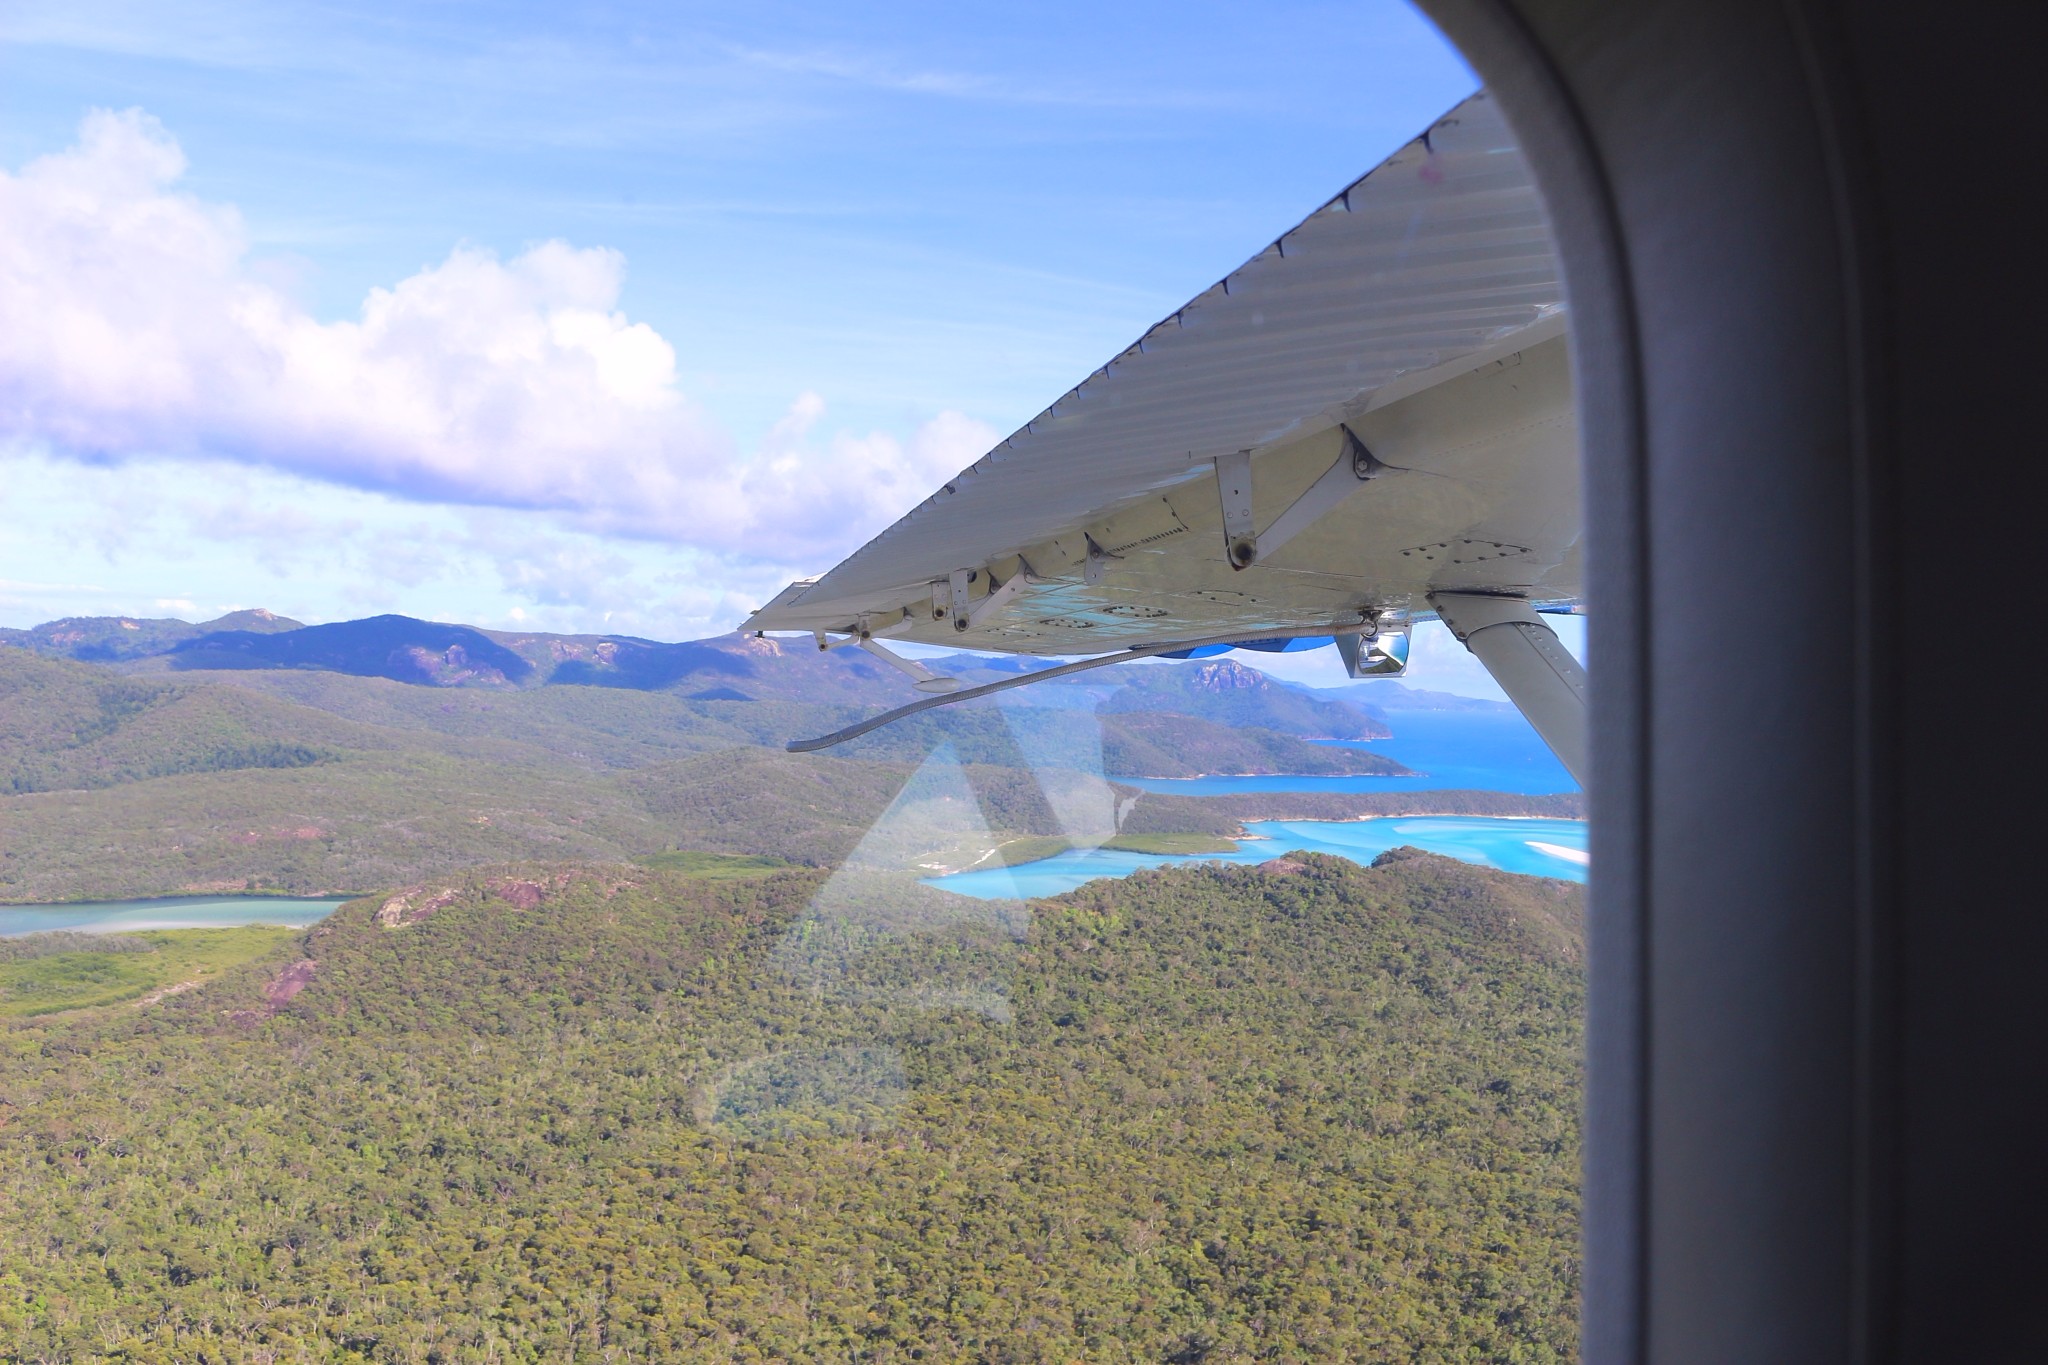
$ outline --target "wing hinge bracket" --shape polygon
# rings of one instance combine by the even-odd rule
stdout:
[[[1256,561],[1259,551],[1253,508],[1252,452],[1247,449],[1214,458],[1227,558],[1234,570],[1243,570]]]

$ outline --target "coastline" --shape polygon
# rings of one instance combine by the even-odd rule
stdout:
[[[1582,820],[1587,814],[1583,793],[1524,794],[1481,789],[1438,788],[1399,791],[1347,792],[1284,790],[1219,793],[1196,796],[1136,789],[1139,798],[1120,829],[1125,834],[1187,832],[1232,836],[1241,833],[1245,822],[1257,820],[1305,820],[1339,822],[1397,816],[1563,819]]]
[[[1482,813],[1469,811],[1417,810],[1392,813],[1380,813],[1329,817],[1319,816],[1269,816],[1249,817],[1254,822],[1349,823],[1388,819],[1415,819],[1420,818],[1537,821],[1569,821],[1585,823],[1587,818],[1583,815],[1542,815]]]
[[[1427,809],[1387,814],[1363,814],[1334,817],[1256,816],[1240,823],[1235,834],[1210,836],[1186,832],[1161,831],[1150,838],[1181,834],[1189,838],[1212,838],[1231,847],[1179,850],[1137,847],[1148,835],[1113,839],[1095,847],[1110,851],[1130,852],[1167,857],[1200,857],[1237,851],[1235,846],[1248,842],[1280,842],[1271,835],[1250,832],[1246,825],[1260,823],[1349,824],[1385,820],[1420,819],[1474,819],[1512,821],[1585,823],[1585,816],[1532,815],[1528,814],[1500,815]],[[969,864],[959,867],[920,864],[920,869],[935,877],[985,869],[1005,847],[1051,836],[1021,836],[996,845]],[[1022,868],[1076,851],[1070,842],[1060,841],[1062,846],[1002,860],[996,867]],[[1586,855],[1569,847],[1536,841],[1524,841],[1540,851],[1586,866]]]
[[[1246,834],[1217,835],[1195,832],[1151,832],[1126,836],[1122,834],[1091,848],[1164,857],[1195,857],[1235,852],[1238,842],[1264,837]],[[1000,842],[969,863],[956,867],[934,862],[915,864],[915,870],[925,877],[941,877],[991,868],[991,861],[1005,850],[1019,844],[1040,844],[1038,849],[1026,850],[1022,856],[1006,857],[992,866],[1012,869],[1048,860],[1076,850],[1074,843],[1060,836],[1023,835]],[[1207,847],[1174,849],[1157,846],[1175,840],[1207,843]]]
[[[1590,866],[1590,854],[1586,851],[1547,842],[1531,840],[1526,841],[1530,847],[1546,854],[1580,866]]]
[[[1430,777],[1427,771],[1405,769],[1398,772],[1361,772],[1308,774],[1284,772],[1202,772],[1191,774],[1127,774],[1104,777],[1107,782],[1166,782],[1235,779],[1298,777],[1309,778],[1382,778],[1390,780],[1400,780]]]
[[[318,922],[357,897],[342,896],[300,897],[267,897],[244,895],[239,897],[209,896],[143,897],[109,901],[39,902],[0,906],[0,940],[49,932],[68,932],[92,934],[162,932],[232,928],[260,925],[297,930]]]
[[[0,911],[70,910],[134,904],[207,903],[259,900],[265,901],[314,902],[358,899],[379,893],[342,890],[309,892],[263,891],[212,892],[180,890],[160,894],[114,898],[87,898],[31,902],[0,899]]]
[[[1157,867],[1245,867],[1270,861],[1283,850],[1298,849],[1366,866],[1393,850],[1408,847],[1515,875],[1584,883],[1591,861],[1580,849],[1586,822],[1537,816],[1489,817],[1453,813],[1448,815],[1397,815],[1338,821],[1255,822],[1227,853],[1141,856],[1120,855],[1106,848],[1072,850],[1072,857],[1021,861],[997,869],[986,862],[962,874],[929,876],[927,885],[977,899],[1040,899],[1104,878],[1115,879]]]

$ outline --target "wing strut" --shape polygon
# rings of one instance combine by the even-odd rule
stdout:
[[[786,751],[794,753],[812,752],[840,744],[927,709],[989,695],[993,693],[1109,665],[1150,658],[1207,645],[1235,643],[1245,638],[1241,631],[1230,634],[1145,646],[1026,673],[944,695],[926,697],[816,739],[788,741]],[[1261,633],[1260,639],[1281,639],[1357,635],[1368,629],[1367,623],[1360,621],[1349,624],[1283,629]]]
[[[854,642],[859,648],[911,677],[915,688],[921,692],[936,694],[948,693],[959,688],[958,679],[934,675],[919,662],[899,656],[871,636],[866,638],[856,638]]]
[[[1583,788],[1587,785],[1588,723],[1585,670],[1525,599],[1511,597],[1439,592],[1428,599],[1448,628],[1480,661]]]

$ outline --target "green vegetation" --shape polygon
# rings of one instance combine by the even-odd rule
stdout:
[[[871,658],[851,651],[819,652],[808,643],[729,635],[675,644],[625,637],[495,631],[394,615],[309,626],[254,609],[195,626],[175,619],[73,618],[22,630],[0,630],[0,642],[47,657],[117,665],[131,672],[229,671],[278,679],[314,674],[385,679],[428,690],[511,691],[559,686],[666,693],[676,700],[894,706],[904,700],[901,677]],[[1389,734],[1376,711],[1341,697],[1280,684],[1233,660],[1177,665],[1124,666],[1058,686],[1099,698],[1105,713],[1151,713],[1153,734],[1110,719],[1105,727],[1128,754],[1112,758],[1110,771],[1133,776],[1180,776],[1233,771],[1368,772],[1376,767],[1293,766],[1303,761],[1336,766],[1348,761],[1284,742],[1285,738],[1372,739]],[[1180,745],[1157,745],[1158,718],[1163,714],[1191,724]],[[955,655],[936,666],[991,677],[985,658]],[[1185,767],[1181,745],[1219,749],[1207,766]],[[1233,761],[1267,763],[1257,770],[1223,766]],[[972,752],[974,761],[1008,761]],[[1257,731],[1250,743],[1231,732]]]
[[[1165,778],[1280,773],[1309,775],[1406,774],[1411,770],[1383,755],[1353,748],[1325,745],[1251,725],[1239,726],[1160,712],[1105,712],[1101,717],[1104,771],[1111,775]]]
[[[1064,766],[1097,770],[1112,777],[1188,778],[1206,775],[1285,772],[1317,775],[1404,774],[1410,770],[1389,757],[1359,749],[1326,745],[1251,723],[1235,724],[1161,712],[1104,711],[1064,713],[1069,732],[1054,747]],[[1019,720],[996,705],[972,705],[910,718],[842,746],[839,756],[869,759],[919,759],[940,743],[951,743],[964,760],[994,766],[1033,767],[1013,732]],[[791,710],[785,729],[790,733],[823,733],[836,728],[854,716],[800,715]]]
[[[0,1018],[22,1018],[137,1001],[158,992],[192,990],[224,972],[261,958],[299,935],[297,930],[261,925],[230,928],[151,931],[103,938],[78,934],[29,935],[0,942]]]
[[[1187,833],[1124,833],[1106,842],[1103,847],[1116,850],[1157,855],[1190,855],[1233,852],[1237,846],[1234,840],[1210,835]]]
[[[626,862],[673,847],[826,866],[845,858],[925,756],[948,742],[965,761],[990,839],[956,854],[970,864],[1003,839],[1054,839],[1061,829],[1017,740],[1018,719],[991,707],[921,718],[832,755],[787,755],[774,746],[786,734],[833,727],[855,712],[847,707],[785,701],[709,702],[620,688],[554,686],[525,691],[444,690],[331,673],[291,671],[144,678],[0,648],[0,791],[0,867],[0,902],[112,899],[182,893],[354,893],[526,857]],[[1118,790],[1124,835],[1178,833],[1227,838],[1255,818],[1331,818],[1398,813],[1579,814],[1580,799],[1444,793],[1173,797]],[[1042,732],[1033,740],[1080,768],[1162,718],[1203,734],[1200,722],[1148,713],[1114,714],[1100,733],[1083,713],[1073,734]],[[1244,742],[1349,755],[1273,732]],[[1220,752],[1189,742],[1181,758],[1203,767]]]
[[[1121,825],[1122,837],[1153,833],[1198,832],[1228,837],[1242,833],[1244,822],[1259,820],[1346,820],[1409,815],[1453,815],[1585,819],[1587,806],[1583,794],[1526,795],[1491,791],[1450,790],[1378,793],[1290,792],[1251,792],[1199,797],[1145,793]]]
[[[146,1006],[0,1022],[0,1359],[87,1361],[1038,1361],[1569,1360],[1575,1349],[1581,890],[1401,850],[1369,868],[1301,854],[1268,871],[1224,865],[1150,872],[1032,905],[1028,922],[874,918],[820,893],[824,874],[800,868],[725,879],[645,868],[559,868],[460,880],[431,896],[361,901],[208,985]]]
[[[181,643],[215,631],[279,632],[301,628],[301,623],[257,609],[234,612],[207,623],[195,624],[171,618],[84,617],[53,621],[28,629],[0,628],[0,646],[13,646],[50,657],[105,663],[134,661],[165,655]]]
[[[1191,716],[1231,728],[1257,727],[1309,738],[1363,740],[1386,737],[1390,732],[1382,721],[1365,710],[1330,695],[1312,693],[1277,683],[1256,669],[1227,658],[1172,667],[1124,666],[1115,670],[1116,691],[1104,699],[1105,712],[1166,712]]]
[[[0,937],[0,964],[23,961],[75,952],[121,953],[151,951],[154,945],[134,935],[98,934],[65,930],[56,930]]]
[[[153,705],[193,693],[160,680],[175,673],[218,695],[222,682],[329,709],[356,720],[459,735],[478,728],[439,717],[500,713],[482,729],[579,760],[618,765],[621,733],[642,741],[628,762],[648,762],[649,720],[658,715],[688,732],[709,731],[695,742],[656,737],[661,758],[704,749],[705,741],[775,743],[800,734],[839,727],[861,709],[903,701],[902,678],[866,655],[732,636],[669,645],[630,638],[495,632],[392,615],[307,627],[260,612],[243,612],[205,625],[117,618],[78,619],[0,634],[17,658],[78,659],[160,678],[154,685],[127,683],[133,696]],[[1387,735],[1386,726],[1358,706],[1281,684],[1233,661],[1118,668],[1060,689],[1100,699],[1100,732],[1089,767],[1124,776],[1176,777],[1243,772],[1361,773],[1406,771],[1383,756],[1308,744],[1305,739],[1365,739]],[[12,790],[53,790],[188,772],[317,761],[324,751],[274,752],[226,743],[166,748],[162,726],[124,755],[75,754],[54,769],[32,764]],[[888,732],[857,748],[867,758],[928,752],[936,729],[970,761],[1008,765],[1017,761],[1008,712],[981,707]],[[531,694],[624,692],[659,696],[650,708],[583,699],[565,708],[638,717],[608,730],[591,753],[557,744],[552,703],[523,700]],[[0,750],[5,748],[8,698],[31,674],[0,659]],[[216,694],[200,705],[202,735],[223,703]],[[510,724],[514,717],[541,718],[545,734],[531,734]],[[97,684],[71,684],[105,693],[118,682],[101,667]],[[59,747],[90,744],[82,731]]]
[[[699,878],[721,879],[756,876],[792,866],[786,860],[763,856],[718,854],[692,850],[671,850],[641,857],[635,860],[640,865],[657,871],[677,873]]]
[[[1120,834],[1105,841],[1100,847],[1113,850],[1162,855],[1189,855],[1232,852],[1237,846],[1234,840],[1205,834],[1169,833],[1165,834]],[[1004,866],[1016,866],[1054,857],[1075,847],[1073,840],[1064,836],[1028,836],[1007,840],[998,846],[988,861]]]
[[[0,940],[0,1360],[278,1362],[646,1360],[938,1361],[1567,1360],[1575,1348],[1580,889],[1400,851],[1367,868],[1313,856],[1147,873],[1024,907],[939,893],[916,880],[930,866],[1026,862],[1070,847],[1063,830],[1116,814],[1115,848],[1172,855],[1228,850],[1246,820],[1428,813],[1580,815],[1581,800],[1482,793],[1151,795],[1082,774],[1391,771],[1379,756],[1307,742],[1384,733],[1372,716],[1228,663],[1118,670],[1086,684],[1101,708],[971,706],[919,717],[827,755],[789,756],[780,744],[902,699],[902,680],[861,654],[733,638],[679,644],[475,631],[393,617],[314,628],[246,612],[215,623],[81,621],[2,635],[0,725],[0,902],[385,888],[306,932],[262,927]]]
[[[999,844],[988,861],[1000,866],[1016,866],[1056,856],[1073,847],[1073,841],[1065,836],[1052,835],[1048,836],[1026,836],[1007,840]]]

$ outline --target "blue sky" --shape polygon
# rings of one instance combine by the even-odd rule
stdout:
[[[0,624],[115,612],[203,617],[250,604],[317,621],[389,610],[466,621],[682,638],[723,629],[793,575],[819,571],[1471,91],[1476,79],[1427,23],[1401,3],[1222,5],[332,5],[14,1],[0,13],[0,246],[25,268],[1,279]]]

